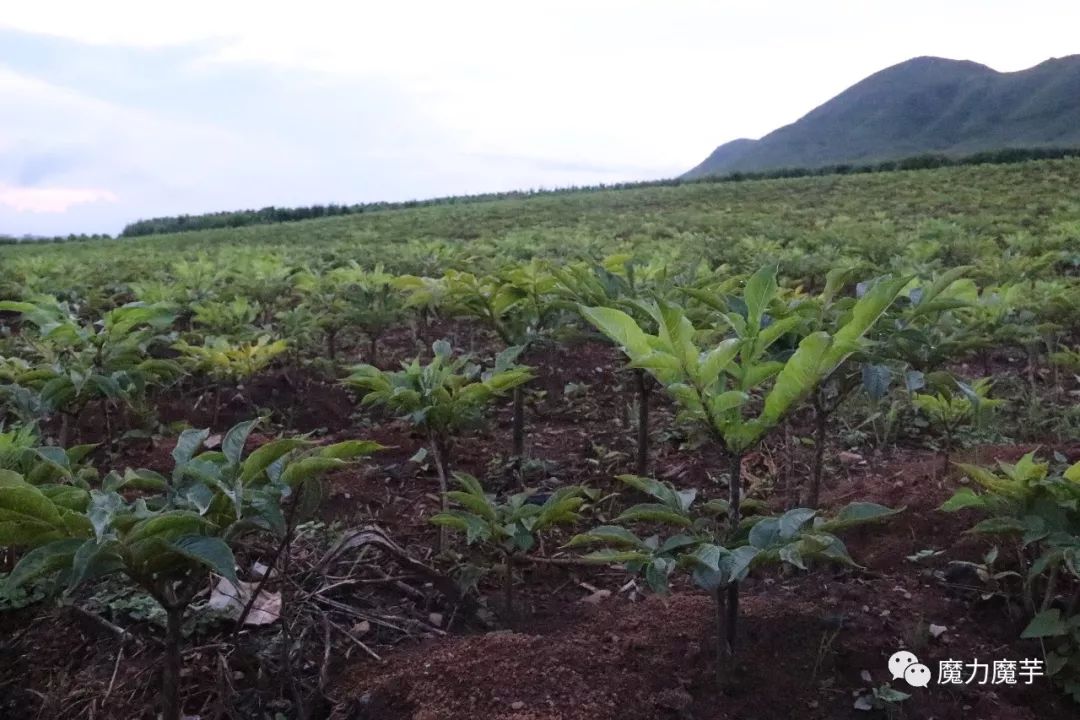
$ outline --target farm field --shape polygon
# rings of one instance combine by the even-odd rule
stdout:
[[[596,191],[380,212],[283,224],[79,243],[0,246],[0,716],[51,718],[515,718],[1076,718],[1080,693],[1080,159],[888,173]],[[940,682],[939,661],[1038,660],[1039,675],[1016,682]],[[926,688],[889,673],[890,656],[911,651],[935,674]]]

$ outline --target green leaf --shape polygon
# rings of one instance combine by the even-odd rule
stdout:
[[[110,528],[114,517],[124,506],[123,498],[115,492],[91,491],[91,504],[87,512],[87,516],[94,530],[95,536],[99,542]]]
[[[655,557],[645,566],[645,577],[651,589],[658,594],[663,594],[668,592],[669,588],[669,578],[671,573],[675,567],[675,561],[669,558],[663,557]]]
[[[568,548],[591,544],[607,544],[611,545],[644,548],[645,543],[630,531],[618,526],[598,526],[585,533],[578,534],[571,538],[563,547]]]
[[[480,517],[471,513],[455,510],[439,513],[431,517],[430,522],[434,524],[451,528],[466,533],[466,543],[471,544],[478,540],[488,540],[492,538],[491,531],[491,526]]]
[[[903,512],[906,508],[893,509],[876,503],[864,502],[853,502],[841,509],[836,515],[815,524],[815,530],[826,532],[833,532],[863,524],[876,522]]]
[[[79,512],[85,512],[90,500],[90,494],[83,488],[70,485],[46,485],[38,487],[42,492],[54,505]]]
[[[182,432],[172,453],[177,469],[181,468],[188,463],[209,436],[209,429],[198,430],[194,429],[187,429]]]
[[[0,521],[38,521],[56,527],[62,527],[61,518],[56,506],[36,487],[28,483],[17,474],[9,471],[0,470]]]
[[[377,442],[366,440],[348,440],[320,448],[318,452],[320,456],[346,460],[370,455],[385,448]]]
[[[833,336],[831,346],[823,360],[822,364],[825,374],[830,373],[837,367],[853,352],[858,349],[860,340],[893,302],[910,280],[910,277],[882,278],[855,303],[851,311],[851,317]]]
[[[258,418],[236,424],[227,432],[222,443],[221,450],[230,465],[236,466],[240,464],[248,437],[260,420]]]
[[[795,353],[790,357],[776,378],[773,388],[766,397],[763,410],[759,418],[768,426],[775,425],[799,402],[811,392],[823,378],[823,362],[830,345],[830,338],[826,332],[815,332],[803,339]]]
[[[602,564],[637,563],[647,562],[652,556],[648,552],[629,550],[604,549],[591,552],[581,557],[582,560]]]
[[[122,571],[124,567],[124,562],[117,549],[118,545],[115,541],[101,544],[94,540],[86,540],[72,558],[71,574],[68,583],[67,591],[71,592],[84,582],[109,574]]]
[[[622,482],[640,491],[653,497],[672,510],[677,511],[688,509],[689,505],[684,506],[684,498],[669,484],[647,477],[628,474],[615,476]]]
[[[1067,635],[1068,629],[1066,622],[1062,619],[1060,609],[1053,608],[1039,613],[1035,616],[1021,633],[1021,639],[1052,637]]]
[[[633,506],[629,508],[616,518],[615,522],[625,523],[634,522],[656,522],[685,527],[691,526],[692,521],[688,515],[672,509],[666,505],[655,503],[646,503]]]
[[[6,585],[9,589],[18,588],[27,582],[40,576],[70,566],[75,554],[86,540],[80,539],[64,539],[45,544],[28,552],[23,556],[7,578]]]
[[[698,379],[702,386],[708,387],[716,383],[738,353],[742,342],[737,338],[730,338],[723,341],[703,356],[699,364]]]
[[[743,298],[747,308],[747,326],[751,334],[756,334],[760,326],[762,317],[778,288],[776,276],[777,271],[775,267],[766,266],[761,268],[749,278],[744,289]]]
[[[793,537],[809,522],[816,516],[817,511],[809,508],[795,508],[784,513],[778,520],[779,536],[784,539],[789,539]]]
[[[968,533],[979,534],[1005,534],[1022,533],[1027,530],[1027,526],[1020,519],[1009,517],[992,517],[978,523],[967,531]]]
[[[974,492],[971,488],[963,487],[956,491],[953,496],[943,503],[938,509],[947,512],[954,512],[965,509],[972,508],[986,509],[986,502],[984,498]]]
[[[586,319],[611,340],[622,348],[633,359],[644,356],[650,352],[649,336],[643,331],[632,317],[617,309],[605,307],[581,307],[580,311]]]
[[[201,535],[187,535],[178,538],[169,543],[169,548],[175,552],[185,557],[204,566],[228,579],[235,584],[239,582],[235,572],[236,561],[231,549],[221,538]]]
[[[767,549],[778,543],[781,539],[779,523],[778,518],[765,518],[757,522],[751,529],[748,540],[751,546],[758,549]]]
[[[240,477],[243,483],[248,483],[252,481],[264,472],[266,468],[291,451],[307,444],[305,440],[297,438],[283,438],[266,443],[252,452],[243,462]]]
[[[321,476],[327,472],[346,466],[346,462],[336,458],[314,456],[305,458],[289,463],[282,473],[280,481],[294,488],[301,482],[311,478]]]
[[[737,547],[732,553],[731,551],[731,565],[727,572],[731,582],[740,582],[748,575],[752,565],[762,552],[759,548],[748,545]]]

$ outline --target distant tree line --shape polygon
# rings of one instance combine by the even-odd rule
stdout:
[[[28,234],[19,236],[0,233],[0,245],[4,245],[27,244],[79,242],[112,239],[111,235],[103,233],[88,234],[84,233],[61,236],[40,236]]]
[[[729,174],[690,179],[680,178],[584,186],[477,194],[398,202],[376,202],[347,205],[331,204],[292,208],[267,207],[257,210],[225,211],[205,214],[168,216],[135,221],[124,228],[120,237],[132,237],[200,230],[243,227],[391,210],[484,202],[495,200],[637,188],[672,187],[687,184],[739,182],[757,180],[874,173],[986,164],[1008,164],[1034,160],[1080,157],[1080,148],[1006,148],[962,156],[928,153],[901,159],[861,164],[837,164],[813,168],[785,168],[756,172],[734,172]],[[52,238],[0,236],[0,245],[24,242],[62,242],[106,239],[107,235],[73,235]]]

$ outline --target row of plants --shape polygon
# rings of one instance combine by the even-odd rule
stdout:
[[[0,398],[17,428],[4,434],[13,467],[2,474],[0,544],[22,558],[6,582],[14,588],[42,576],[70,594],[86,581],[120,573],[158,602],[168,616],[165,709],[177,718],[179,622],[210,571],[237,582],[236,549],[255,533],[277,539],[286,549],[297,522],[318,510],[320,476],[378,448],[357,440],[322,447],[291,437],[270,441],[244,457],[253,422],[225,432],[219,449],[199,451],[211,431],[186,431],[178,438],[171,477],[138,470],[97,477],[80,465],[95,448],[74,444],[87,412],[100,412],[107,441],[128,429],[131,413],[182,391],[220,397],[273,366],[286,372],[316,371],[402,418],[425,438],[436,467],[443,510],[433,519],[502,563],[507,613],[512,613],[515,570],[546,533],[566,524],[588,524],[562,545],[591,548],[584,562],[621,566],[663,592],[680,570],[716,600],[718,673],[735,645],[741,583],[758,568],[780,564],[804,571],[828,561],[854,566],[838,533],[857,524],[884,520],[900,510],[858,501],[831,513],[818,509],[830,435],[841,407],[861,413],[884,445],[896,441],[901,413],[919,413],[941,450],[944,471],[963,432],[984,423],[1000,404],[986,379],[963,381],[958,362],[989,370],[1003,357],[1021,359],[1029,381],[1017,397],[1034,408],[1047,384],[1064,399],[1075,383],[1076,285],[1049,279],[978,287],[966,266],[923,277],[907,273],[855,282],[857,270],[834,270],[813,286],[783,280],[771,264],[747,276],[705,264],[679,271],[662,259],[640,264],[623,255],[600,262],[520,262],[488,275],[449,270],[439,275],[398,275],[353,264],[319,273],[267,259],[244,275],[197,262],[174,269],[186,282],[149,281],[113,294],[23,295],[0,304],[5,313]],[[526,390],[534,374],[527,361],[537,346],[596,331],[625,355],[637,410],[635,473],[619,479],[639,496],[613,517],[592,511],[601,497],[595,489],[571,485],[546,493],[525,489],[502,497],[453,467],[455,438],[487,417],[498,398],[511,399],[511,455],[522,458],[527,445]],[[1071,488],[1076,470],[1067,470],[1052,487],[1058,511],[1038,500],[1050,519],[999,521],[999,531],[1019,533],[1031,563],[1032,637],[1055,638],[1054,670],[1064,677],[1075,661],[1075,601],[1061,601],[1075,567]],[[698,502],[696,493],[650,478],[650,394],[660,390],[677,413],[677,422],[727,457],[727,497]],[[802,503],[774,516],[744,494],[743,459],[777,434],[798,414],[813,418],[813,460]],[[425,350],[433,317],[464,317],[496,357],[477,359],[440,340]],[[379,340],[404,325],[423,351],[393,371]],[[1003,512],[991,496],[963,497],[949,505]],[[1045,492],[1045,476],[1024,481]],[[437,549],[454,550],[443,532]],[[358,356],[368,362],[344,370]]]

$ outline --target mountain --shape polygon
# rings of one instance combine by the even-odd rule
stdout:
[[[848,163],[871,163],[929,153],[965,155],[986,150],[1038,147],[1080,147],[1080,55],[1049,60],[1023,71],[1003,73],[973,62],[931,57],[918,57],[873,74],[796,121],[757,140],[739,139],[720,145],[705,161],[685,174],[686,178],[787,168],[809,168]]]

